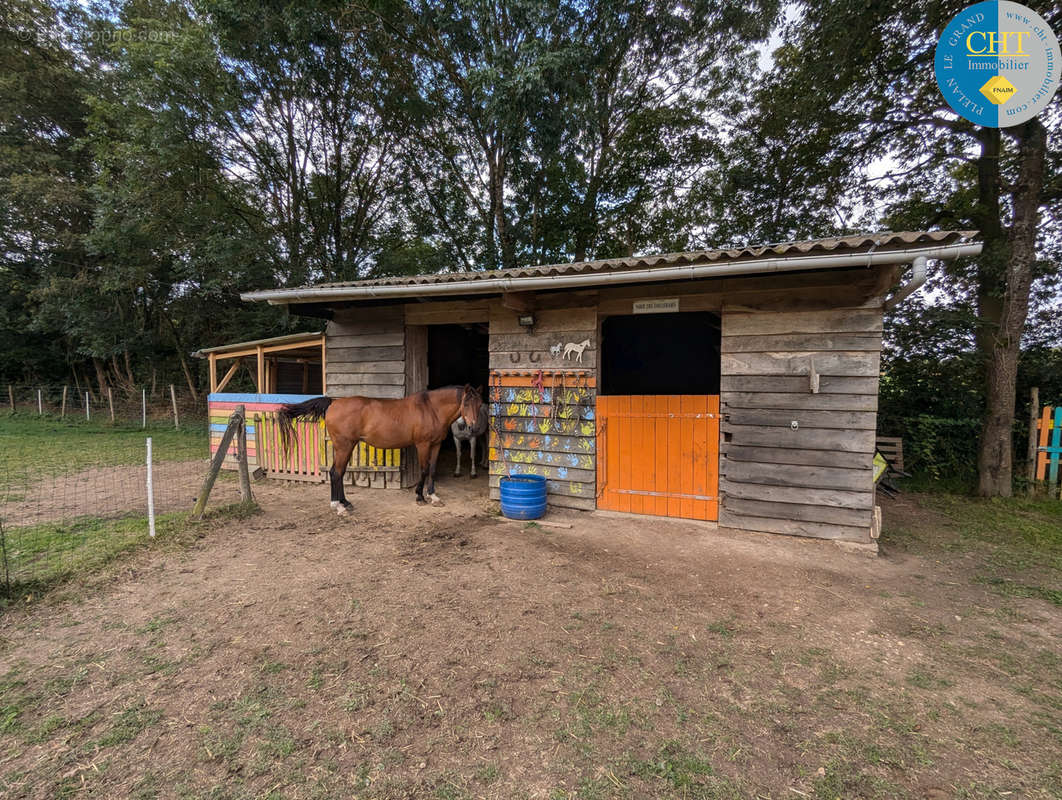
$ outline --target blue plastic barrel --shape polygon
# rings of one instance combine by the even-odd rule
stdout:
[[[528,474],[515,474],[500,479],[500,497],[502,514],[509,519],[530,520],[541,518],[545,514],[547,505],[547,482],[543,476]]]

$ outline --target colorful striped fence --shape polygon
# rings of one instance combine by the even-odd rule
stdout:
[[[260,468],[270,477],[291,480],[322,482],[333,459],[332,446],[322,421],[294,420],[295,435],[290,452],[285,453],[282,445],[276,415],[282,405],[299,403],[316,395],[215,393],[208,397],[211,455],[217,451],[229,417],[237,405],[246,407],[248,464],[252,471]],[[402,450],[381,450],[360,444],[348,468],[349,480],[356,485],[377,488],[400,488],[401,482]],[[225,457],[223,469],[237,469],[236,450],[233,443]]]
[[[1060,471],[1060,462],[1062,462],[1062,406],[1044,406],[1037,425],[1036,481],[1046,481],[1052,492],[1059,483]]]

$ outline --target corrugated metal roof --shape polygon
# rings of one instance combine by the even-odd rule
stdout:
[[[621,271],[657,267],[731,262],[774,256],[781,257],[822,253],[901,249],[911,246],[953,243],[972,240],[976,235],[976,231],[934,231],[930,232],[889,232],[755,246],[723,250],[707,250],[543,265],[510,269],[428,274],[346,282],[316,284],[297,288],[302,289],[346,288],[378,286],[411,286],[446,283],[475,283],[480,280]]]

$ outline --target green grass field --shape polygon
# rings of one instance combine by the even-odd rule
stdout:
[[[153,457],[157,462],[202,458],[207,455],[207,436],[205,423],[193,423],[179,431],[169,427],[130,427],[62,420],[21,413],[0,415],[0,490],[25,482],[29,477],[72,473],[89,466],[107,466],[145,463],[145,438],[151,435],[153,442]]]

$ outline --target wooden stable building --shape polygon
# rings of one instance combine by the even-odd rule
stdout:
[[[704,251],[468,273],[445,273],[252,292],[243,299],[287,305],[293,313],[327,320],[321,361],[326,394],[395,397],[453,383],[487,384],[490,416],[490,495],[497,498],[500,477],[520,471],[546,475],[551,505],[710,520],[731,528],[818,537],[873,545],[876,535],[873,470],[883,312],[923,282],[927,260],[977,255],[981,247],[969,232],[888,233],[720,251]],[[412,450],[381,455],[367,448],[351,468],[363,485],[410,486],[418,475]],[[321,432],[306,431],[304,477],[318,479],[328,463]]]

